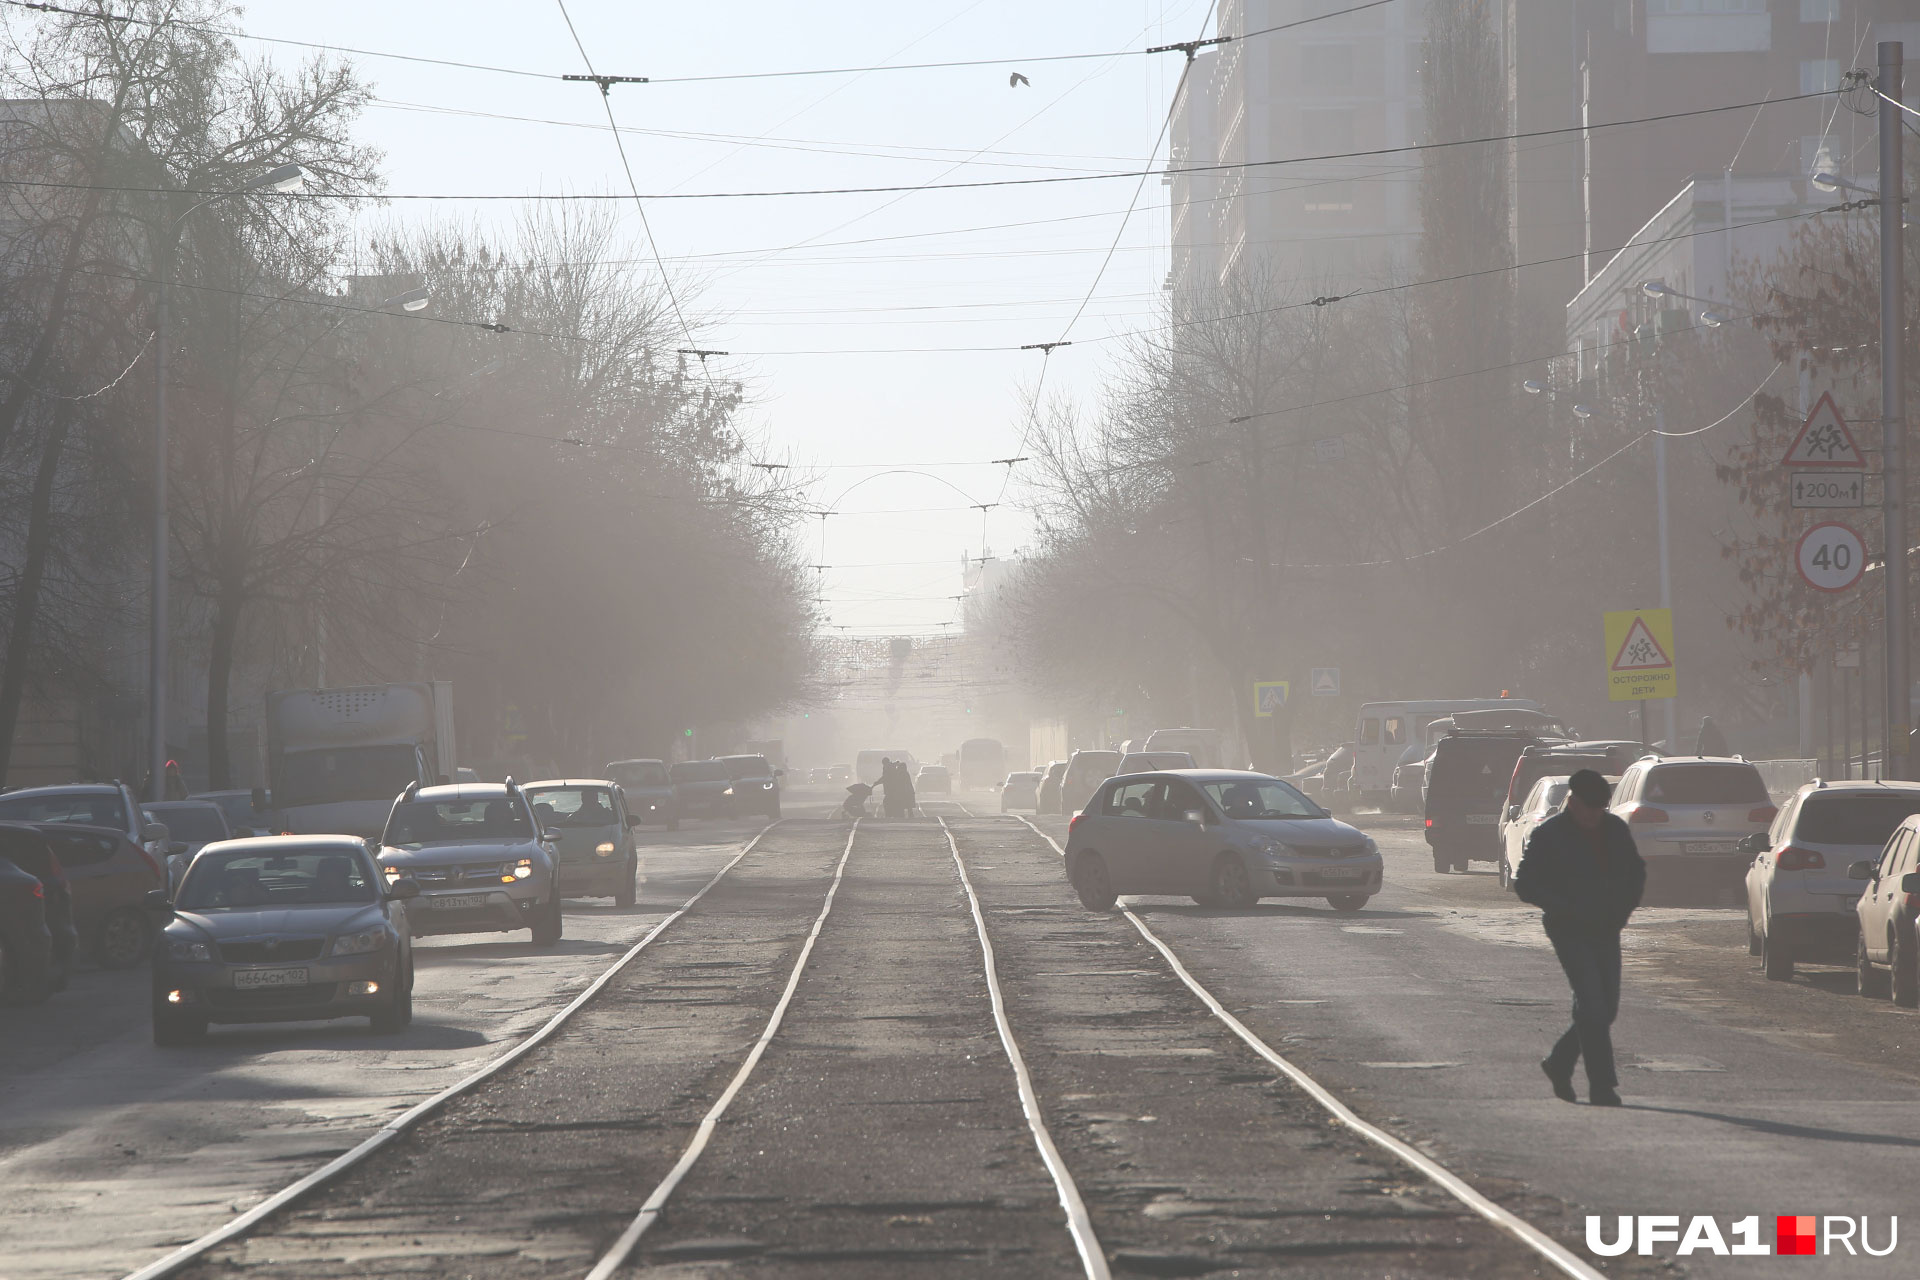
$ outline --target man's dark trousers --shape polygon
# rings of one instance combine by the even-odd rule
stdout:
[[[1547,933],[1573,990],[1572,1024],[1550,1051],[1546,1062],[1557,1075],[1571,1075],[1577,1059],[1584,1059],[1590,1090],[1612,1090],[1618,1087],[1610,1030],[1618,1012],[1622,967],[1619,931],[1604,929],[1596,930],[1579,924],[1549,921]]]

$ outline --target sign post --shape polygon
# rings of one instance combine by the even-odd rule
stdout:
[[[1273,681],[1271,682],[1256,682],[1254,687],[1255,714],[1256,718],[1272,718],[1284,710],[1287,705],[1290,691],[1290,681]]]
[[[1337,667],[1311,669],[1310,690],[1312,696],[1338,697],[1341,690],[1341,669]]]

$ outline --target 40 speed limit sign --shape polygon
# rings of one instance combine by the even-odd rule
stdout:
[[[1807,584],[1818,590],[1830,592],[1844,591],[1858,582],[1865,568],[1865,550],[1861,535],[1849,526],[1838,522],[1826,522],[1812,527],[1802,537],[1795,552],[1798,571]]]

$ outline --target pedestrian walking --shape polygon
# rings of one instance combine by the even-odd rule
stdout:
[[[1728,752],[1728,745],[1724,734],[1710,716],[1704,716],[1701,721],[1696,746],[1696,754],[1703,756],[1726,756]]]
[[[879,782],[883,795],[882,809],[885,816],[891,818],[904,816],[902,809],[904,798],[904,764],[883,757]]]
[[[1621,1106],[1610,1029],[1618,1011],[1621,977],[1620,933],[1642,897],[1646,871],[1627,823],[1607,810],[1612,787],[1597,771],[1583,768],[1572,775],[1564,811],[1541,823],[1528,838],[1512,885],[1519,898],[1543,910],[1543,925],[1572,989],[1572,1023],[1540,1065],[1558,1098],[1576,1102],[1573,1080],[1575,1064],[1584,1059],[1591,1105]]]

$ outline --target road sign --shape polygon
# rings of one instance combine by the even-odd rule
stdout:
[[[1276,682],[1257,682],[1254,687],[1255,695],[1255,714],[1257,718],[1271,718],[1286,708],[1291,685],[1286,680]]]
[[[1859,471],[1833,471],[1829,472],[1794,472],[1790,480],[1791,507],[1798,509],[1858,508],[1864,506],[1864,473]]]
[[[1637,609],[1604,613],[1605,650],[1609,699],[1615,701],[1676,697],[1677,681],[1671,614],[1668,609]]]
[[[1803,535],[1796,549],[1796,563],[1802,579],[1817,590],[1835,592],[1847,590],[1859,581],[1865,566],[1865,549],[1860,534],[1847,525],[1837,522],[1826,522],[1814,526]]]
[[[1310,691],[1312,696],[1338,696],[1340,692],[1340,668],[1311,668]]]
[[[1789,467],[1809,467],[1864,468],[1865,462],[1858,445],[1834,404],[1830,393],[1823,393],[1784,457],[1783,464]]]

